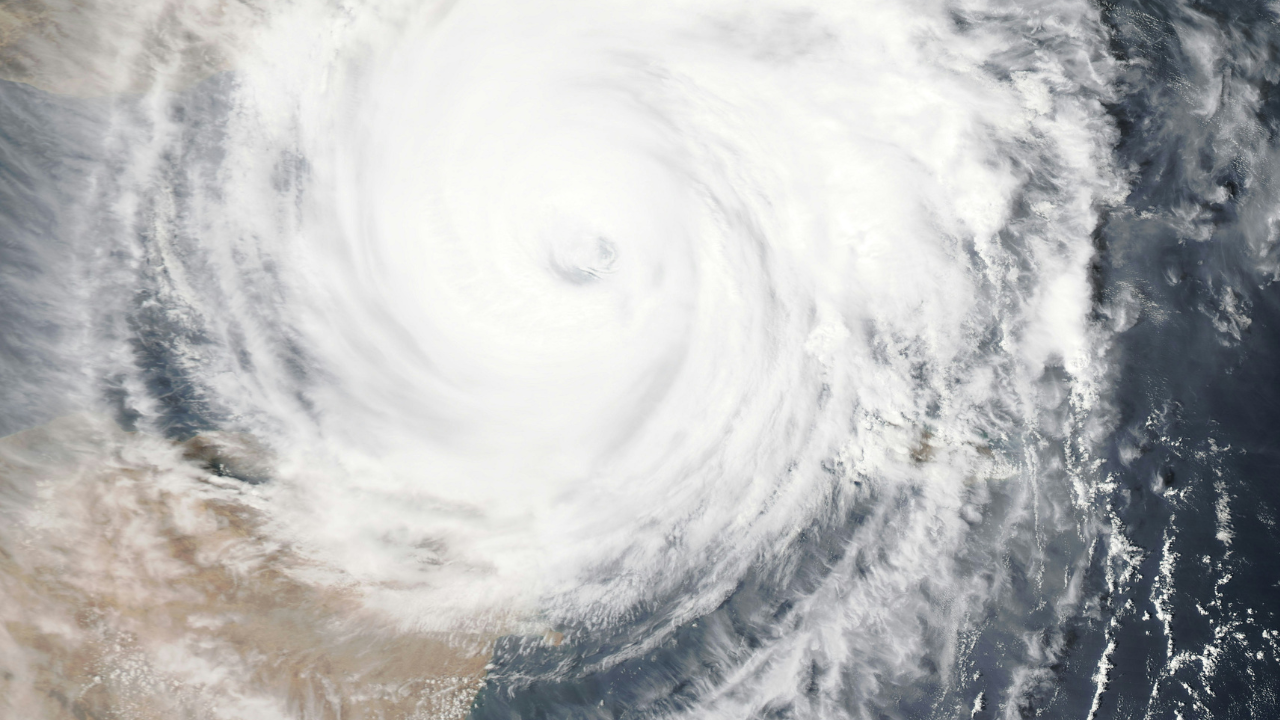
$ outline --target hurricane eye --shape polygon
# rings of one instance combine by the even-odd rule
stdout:
[[[594,283],[615,272],[615,265],[618,258],[617,248],[613,242],[602,236],[579,241],[571,241],[556,249],[549,259],[549,265],[552,271],[560,280],[575,285],[585,285]]]

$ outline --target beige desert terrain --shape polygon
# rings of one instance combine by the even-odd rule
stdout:
[[[105,419],[77,415],[0,439],[0,717],[55,720],[298,719],[359,720],[412,718],[438,720],[464,718],[483,679],[494,641],[492,636],[411,632],[363,608],[357,585],[307,580],[314,564],[265,532],[263,510],[255,505],[252,486],[208,471],[211,458],[220,463],[257,462],[236,459],[237,444],[206,439],[177,443],[120,430]]]
[[[160,81],[179,86],[190,84],[225,68],[246,30],[262,20],[262,12],[247,0],[5,0],[0,3],[0,79],[26,83],[53,93],[86,97],[145,92]]]

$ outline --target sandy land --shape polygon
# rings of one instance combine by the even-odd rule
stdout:
[[[0,6],[0,79],[26,83],[54,93],[86,97],[145,92],[162,81],[172,87],[184,87],[229,66],[229,60],[247,30],[262,20],[262,13],[251,0],[5,0]]]
[[[267,534],[261,505],[255,505],[252,485],[209,472],[209,443],[183,445],[120,430],[108,421],[78,415],[0,439],[0,716],[17,718],[158,720],[242,718],[246,720],[416,718],[436,720],[465,717],[482,681],[494,637],[406,632],[363,608],[358,586],[308,581],[309,561]]]

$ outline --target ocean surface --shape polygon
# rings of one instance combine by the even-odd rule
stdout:
[[[1265,2],[901,1],[870,3],[384,1],[236,4],[19,4],[0,14],[0,107],[0,436],[0,715],[37,718],[752,718],[1280,718],[1280,5]]]

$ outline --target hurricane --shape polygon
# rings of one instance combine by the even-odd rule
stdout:
[[[1276,511],[1278,176],[1280,6],[1256,1],[896,0],[881,2],[690,0],[12,0],[0,6],[0,710],[12,718],[335,720],[343,719],[1266,718],[1276,713],[1280,656]]]

